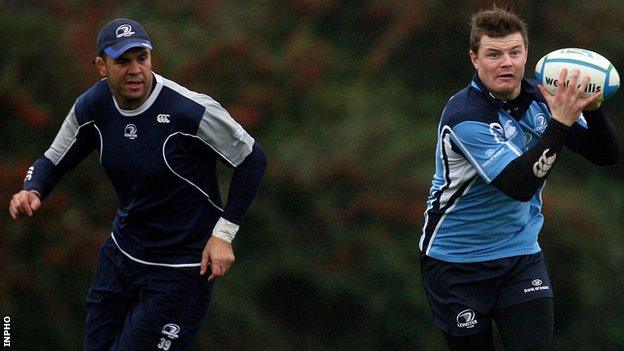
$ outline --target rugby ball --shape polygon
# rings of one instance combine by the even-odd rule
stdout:
[[[573,70],[580,69],[580,75],[578,81],[579,86],[585,76],[590,76],[590,81],[583,95],[588,96],[599,91],[603,93],[603,99],[607,98],[614,94],[618,89],[620,84],[620,78],[618,72],[608,59],[597,53],[592,51],[578,48],[565,48],[550,52],[539,60],[536,66],[535,71],[536,79],[549,91],[554,94],[556,91],[556,87],[561,69],[566,68],[568,69],[567,83],[571,79]]]

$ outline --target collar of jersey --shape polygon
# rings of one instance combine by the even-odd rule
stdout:
[[[538,89],[523,78],[521,82],[521,90],[520,95],[513,100],[502,100],[493,96],[487,89],[476,72],[473,77],[470,86],[484,95],[491,104],[499,109],[502,109],[506,111],[513,111],[516,113],[510,113],[514,118],[519,119],[526,111],[531,103],[538,96]]]
[[[156,81],[156,83],[150,95],[146,101],[138,108],[133,110],[129,110],[120,108],[115,99],[113,97],[114,104],[117,109],[121,115],[129,117],[138,115],[146,111],[154,102],[157,98],[164,84],[163,77],[159,75],[152,71],[152,73]]]

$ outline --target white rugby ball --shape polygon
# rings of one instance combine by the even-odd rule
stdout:
[[[578,81],[579,86],[585,76],[590,76],[590,81],[585,91],[584,96],[588,96],[599,91],[603,93],[603,99],[611,96],[617,91],[620,85],[620,78],[618,72],[608,59],[597,53],[592,51],[578,48],[565,48],[550,52],[539,60],[535,69],[536,79],[548,90],[554,94],[556,91],[556,87],[561,69],[566,68],[568,69],[567,83],[571,79],[573,70],[580,69],[580,75]]]

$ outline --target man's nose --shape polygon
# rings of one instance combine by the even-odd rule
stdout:
[[[512,59],[510,55],[508,54],[504,54],[503,57],[503,66],[508,66],[512,65]]]
[[[129,73],[132,74],[138,74],[141,72],[140,65],[137,60],[131,60],[130,62],[129,69]]]

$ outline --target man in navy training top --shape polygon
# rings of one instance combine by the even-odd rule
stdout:
[[[100,162],[116,191],[120,205],[113,221],[111,235],[101,249],[93,282],[87,297],[87,315],[84,350],[184,350],[196,337],[206,312],[214,279],[223,276],[234,262],[232,242],[244,215],[256,193],[266,166],[266,157],[259,144],[211,97],[192,91],[153,72],[151,65],[152,44],[143,27],[135,21],[121,18],[111,21],[102,28],[97,39],[97,56],[94,63],[102,79],[76,100],[49,149],[29,169],[21,191],[11,198],[9,210],[14,219],[24,214],[32,216],[65,172],[73,168],[93,150],[98,150]],[[225,207],[221,203],[216,173],[216,160],[234,168]]]
[[[578,69],[572,72],[562,69],[558,82],[571,81],[568,85],[559,84],[554,96],[535,81],[523,79],[528,49],[528,37],[525,23],[510,11],[495,7],[474,14],[471,21],[470,58],[476,72],[468,86],[451,97],[442,113],[436,150],[436,169],[427,203],[424,225],[419,245],[421,252],[421,269],[424,287],[434,316],[434,324],[441,329],[451,350],[493,350],[492,319],[496,321],[505,348],[509,350],[546,350],[551,348],[553,329],[552,289],[537,237],[543,222],[541,193],[546,177],[551,173],[564,145],[596,165],[611,165],[617,161],[619,154],[617,134],[611,122],[602,114],[600,93],[582,97],[590,78],[580,76]]]

